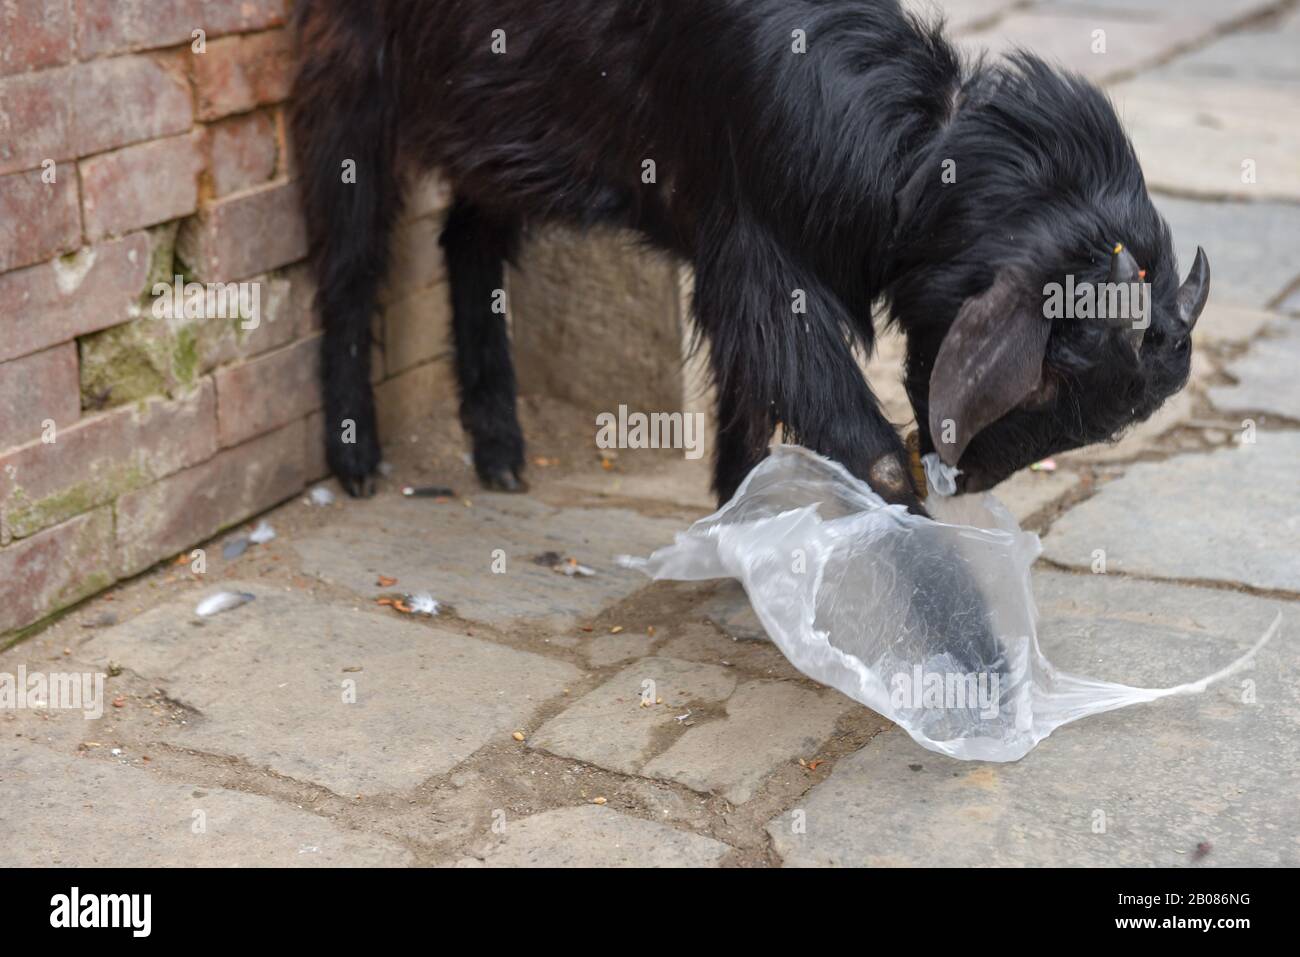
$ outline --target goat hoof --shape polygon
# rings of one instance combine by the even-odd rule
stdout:
[[[370,498],[375,494],[376,488],[375,479],[373,475],[340,479],[340,483],[349,496],[356,498]]]
[[[517,475],[513,470],[506,468],[501,468],[482,474],[481,480],[483,487],[488,490],[512,493],[524,493],[528,491],[528,484]]]

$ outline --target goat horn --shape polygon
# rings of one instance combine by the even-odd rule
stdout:
[[[1202,247],[1198,247],[1193,264],[1186,279],[1179,288],[1176,298],[1177,313],[1189,332],[1193,329],[1208,299],[1210,288],[1210,272],[1207,258]]]

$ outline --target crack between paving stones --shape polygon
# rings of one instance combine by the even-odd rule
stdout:
[[[1102,577],[1112,577],[1156,584],[1167,584],[1185,587],[1206,588],[1240,593],[1264,599],[1289,602],[1300,602],[1300,592],[1269,588],[1218,579],[1206,579],[1182,577],[1162,577],[1114,570],[1105,572]],[[1089,566],[1064,564],[1046,557],[1039,557],[1037,564],[1042,564],[1051,570],[1082,576],[1094,574]]]

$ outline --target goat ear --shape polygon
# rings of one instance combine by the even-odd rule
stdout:
[[[1052,323],[1010,272],[1000,272],[986,291],[965,301],[944,338],[933,366],[929,390],[929,423],[932,442],[942,461],[954,467],[974,435],[1015,407],[1039,386],[1042,379],[1042,364]]]

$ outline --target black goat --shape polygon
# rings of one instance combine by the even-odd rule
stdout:
[[[886,303],[907,337],[907,388],[920,428],[919,448],[960,467],[964,490],[984,489],[1043,456],[1110,437],[1152,413],[1189,375],[1191,329],[1208,295],[1208,267],[1200,251],[1187,283],[1179,285],[1168,229],[1152,205],[1134,152],[1103,93],[1022,53],[1001,64],[963,64],[938,29],[903,13],[891,0],[299,0],[301,67],[294,96],[293,128],[325,335],[323,363],[330,465],[351,494],[369,494],[380,454],[369,375],[371,319],[388,262],[389,238],[410,172],[439,166],[456,191],[442,240],[449,271],[462,416],[480,479],[493,488],[520,489],[524,457],[505,319],[491,305],[524,227],[545,221],[627,225],[694,266],[696,327],[707,341],[719,407],[714,488],[725,500],[763,455],[778,422],[792,439],[838,460],[891,501],[920,509],[903,444],[860,373],[853,347],[872,348],[872,306]],[[1149,283],[1150,308],[1142,323],[1048,317],[1043,292],[1069,275],[1084,283]],[[343,442],[345,421],[355,422],[356,442]],[[348,160],[355,162],[355,183],[341,175]]]

